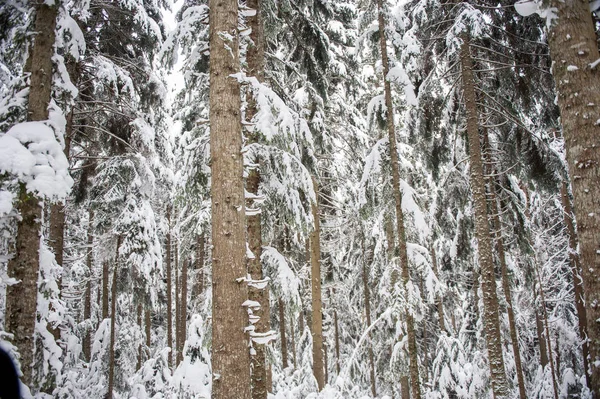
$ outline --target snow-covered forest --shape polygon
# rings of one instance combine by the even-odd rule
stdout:
[[[104,398],[323,399],[600,398],[600,1],[579,0],[231,0],[0,0],[0,348],[10,354],[18,370],[23,398]]]

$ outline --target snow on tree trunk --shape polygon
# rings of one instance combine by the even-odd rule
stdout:
[[[6,308],[4,328],[8,333],[13,334],[11,341],[17,348],[20,356],[19,360],[22,374],[22,382],[26,385],[32,384],[34,352],[34,332],[36,320],[41,227],[42,209],[40,205],[41,199],[28,190],[25,183],[19,183],[18,208],[21,218],[18,222],[14,256],[8,262],[7,275],[20,282],[8,286],[6,292]],[[35,21],[35,36],[28,62],[31,72],[27,114],[28,121],[43,121],[48,119],[49,113],[48,108],[51,100],[52,76],[56,23],[58,7],[42,3],[36,6]]]
[[[246,255],[245,200],[243,174],[242,138],[240,86],[234,75],[240,72],[238,29],[238,2],[234,0],[209,0],[210,40],[210,146],[212,181],[211,185],[212,243],[213,272],[212,285],[212,370],[213,376],[212,399],[225,399],[232,398],[247,399],[251,398],[250,365],[248,350],[248,339],[244,330],[248,323],[248,311],[242,306],[248,297],[247,284],[236,281],[247,276]]]
[[[167,327],[167,341],[166,345],[171,348],[171,352],[168,355],[168,363],[170,369],[173,365],[172,359],[173,357],[173,338],[172,325],[173,321],[172,316],[172,309],[173,305],[172,300],[172,267],[171,258],[172,260],[171,251],[171,205],[167,209],[167,222],[168,224],[166,236],[166,288],[167,302],[166,306],[167,315],[166,319]]]
[[[384,11],[382,0],[378,0],[378,26],[380,38],[380,47],[383,70],[385,102],[387,113],[387,126],[390,148],[393,192],[395,204],[395,210],[398,246],[397,246],[402,270],[401,272],[402,282],[406,293],[413,288],[410,279],[409,265],[404,220],[404,214],[402,208],[402,195],[400,187],[400,177],[398,155],[394,122],[394,113],[391,89],[391,84],[388,79],[389,67],[389,63],[387,51],[387,41],[385,31]],[[421,399],[418,359],[414,318],[408,306],[406,308],[406,323],[408,339],[408,349],[410,361],[409,366],[411,387],[413,399]]]
[[[556,85],[564,137],[574,200],[573,206],[577,224],[582,274],[586,307],[591,371],[590,380],[591,388],[596,397],[600,397],[600,272],[600,211],[600,147],[598,139],[600,135],[600,116],[598,112],[600,105],[600,82],[597,62],[600,58],[588,2],[584,0],[552,1],[551,5],[557,9],[558,19],[552,23],[548,39],[553,66],[552,71]]]
[[[475,86],[472,61],[468,37],[464,34],[460,57],[462,72],[462,80],[465,106],[467,115],[467,133],[469,145],[470,165],[470,178],[474,204],[476,235],[478,243],[479,264],[481,269],[484,310],[484,326],[493,393],[497,399],[507,397],[509,392],[504,365],[502,350],[502,339],[500,331],[498,303],[494,270],[490,230],[488,221],[485,184],[479,132],[479,125],[475,91]]]
[[[91,361],[91,311],[92,307],[91,288],[93,272],[93,242],[94,244],[93,228],[94,214],[91,208],[88,212],[88,226],[87,237],[86,260],[86,264],[89,274],[86,283],[84,310],[84,320],[90,324],[86,327],[82,344],[83,346],[83,351],[85,358],[88,362]]]

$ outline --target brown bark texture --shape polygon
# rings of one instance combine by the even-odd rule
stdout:
[[[282,362],[282,368],[284,369],[288,367],[288,355],[286,335],[285,324],[285,305],[283,299],[279,297],[278,301],[279,313],[280,335],[281,342]]]
[[[312,327],[311,331],[313,339],[313,375],[317,381],[319,392],[325,386],[324,373],[323,342],[322,319],[322,302],[320,244],[320,227],[318,197],[318,187],[316,179],[313,176],[313,185],[316,198],[316,202],[311,204],[314,223],[314,229],[310,235],[310,252],[311,274],[312,302]]]
[[[249,46],[247,54],[248,76],[254,77],[260,81],[264,81],[264,30],[261,11],[261,0],[248,0],[246,4],[248,8],[256,10],[255,14],[247,19],[248,26],[251,30],[250,38],[252,42]],[[263,273],[261,260],[262,252],[262,230],[260,209],[253,198],[247,198],[246,205],[248,212],[246,217],[248,246],[254,257],[247,260],[248,273],[252,280],[263,280],[265,277]],[[252,399],[266,399],[270,387],[267,380],[266,345],[254,343],[255,354],[251,356],[251,371]],[[260,308],[253,310],[254,315],[260,317],[254,325],[256,333],[267,333],[270,329],[270,313],[268,295],[268,287],[260,288],[251,284],[248,289],[249,299],[260,303]],[[261,182],[260,168],[252,167],[248,172],[246,183],[246,190],[253,197],[258,196]],[[257,105],[250,91],[247,95],[248,105],[245,118],[249,123],[257,113]],[[261,132],[250,129],[247,136],[247,144],[259,143]],[[253,163],[258,165],[261,161],[254,158]],[[285,333],[281,337],[284,346]]]
[[[480,271],[482,279],[482,288],[484,308],[484,326],[490,370],[490,378],[495,398],[505,398],[509,393],[502,352],[502,339],[500,331],[498,306],[490,230],[488,221],[485,184],[479,132],[479,125],[475,91],[473,67],[468,37],[464,34],[460,57],[462,72],[463,93],[467,117],[467,133],[469,145],[470,165],[470,178],[474,204],[476,235],[478,243],[478,248]]]
[[[88,221],[86,265],[88,269],[89,277],[86,284],[84,311],[84,320],[89,320],[91,317],[92,300],[91,295],[91,283],[93,275],[93,244],[94,240],[93,229],[94,212],[90,209],[88,213],[89,217]],[[83,346],[83,352],[86,360],[91,361],[91,332],[90,328],[86,328],[82,344]]]
[[[166,284],[167,306],[167,346],[173,348],[172,323],[173,323],[172,316],[172,309],[173,305],[172,300],[172,267],[171,258],[172,260],[171,251],[171,209],[170,206],[167,210],[168,229],[166,235]],[[169,367],[172,367],[172,360],[173,354],[171,350],[168,356],[168,363]]]
[[[174,367],[176,368],[179,364],[179,356],[181,343],[180,340],[181,339],[180,332],[181,317],[180,290],[179,265],[178,252],[177,243],[175,243],[174,254],[175,259],[174,263],[175,285],[175,327],[175,345],[173,353],[175,360]]]
[[[8,276],[21,282],[14,285],[9,285],[6,290],[5,332],[13,334],[11,341],[18,349],[20,366],[23,375],[21,380],[26,385],[31,385],[33,378],[34,341],[33,339],[37,307],[37,286],[39,267],[39,255],[42,209],[40,205],[41,199],[26,190],[25,184],[21,183],[17,206],[22,219],[18,221],[14,256],[8,261],[7,272]],[[35,29],[36,33],[29,58],[31,69],[30,87],[28,103],[28,121],[48,120],[48,108],[51,98],[52,76],[52,58],[54,50],[56,23],[58,7],[41,3],[36,6],[35,21]]]
[[[548,38],[553,65],[552,71],[556,85],[567,158],[572,185],[574,211],[576,218],[580,252],[581,267],[587,315],[587,321],[591,374],[589,378],[591,389],[596,397],[600,397],[600,366],[595,366],[600,359],[600,272],[600,203],[600,147],[598,138],[600,137],[599,113],[600,101],[600,78],[598,67],[593,69],[589,66],[600,58],[588,1],[584,0],[558,1],[551,1],[551,5],[557,8],[558,19],[553,22]]]
[[[232,76],[240,71],[238,32],[238,2],[234,0],[209,0],[210,39],[210,147],[212,180],[211,191],[213,279],[212,328],[212,368],[213,376],[212,399],[227,399],[232,398],[247,399],[251,398],[250,363],[248,352],[248,338],[244,331],[248,323],[248,311],[242,306],[248,298],[247,284],[237,281],[247,275],[246,256],[245,200],[243,175],[242,138],[240,86],[238,81]]]
[[[371,326],[371,313],[369,281],[366,264],[366,259],[363,263],[362,277],[363,277],[364,300],[365,310],[366,316],[367,328]],[[377,397],[376,388],[376,381],[375,372],[374,357],[372,345],[369,341],[368,346],[368,351],[371,385],[371,392],[373,397]],[[337,312],[336,313],[336,352],[338,352],[338,343]],[[339,374],[339,352],[338,355],[338,360],[337,364],[338,370],[338,376]],[[364,253],[364,245],[363,247],[363,255]]]
[[[188,260],[184,260],[182,263],[182,271],[180,279],[181,293],[180,299],[179,322],[179,328],[178,332],[179,336],[179,346],[177,352],[177,365],[183,361],[183,353],[184,345],[186,340],[187,328],[187,293],[188,289],[187,285],[188,269]]]
[[[536,308],[535,317],[536,315],[536,326],[538,338],[540,354],[540,363],[543,369],[548,363],[548,357],[547,348],[546,337],[542,320],[541,315],[540,317],[539,312]]]
[[[387,125],[390,148],[392,175],[392,183],[394,193],[398,247],[398,251],[400,262],[402,268],[401,275],[403,285],[406,291],[407,286],[410,281],[410,277],[404,220],[404,216],[402,208],[402,195],[400,187],[400,177],[394,121],[394,114],[390,81],[386,78],[389,72],[389,63],[387,51],[387,44],[385,32],[384,10],[382,0],[378,0],[378,20],[380,40],[380,46],[383,71],[385,100],[387,113]],[[406,324],[407,328],[410,378],[412,394],[414,399],[419,399],[421,398],[416,336],[413,316],[407,307],[406,312]]]
[[[108,300],[109,292],[109,263],[106,261],[103,262],[102,277],[102,319],[105,319],[109,317],[109,298]]]

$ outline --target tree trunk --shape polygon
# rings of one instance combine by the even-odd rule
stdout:
[[[443,299],[440,295],[436,295],[436,306],[438,315],[438,319],[440,328],[440,331],[447,331],[445,325],[443,305]],[[436,254],[433,245],[430,250],[430,255],[432,260],[433,270],[437,277],[439,278],[439,272],[437,262]]]
[[[175,259],[174,260],[175,288],[175,341],[174,356],[175,360],[174,369],[179,365],[180,349],[181,344],[180,340],[181,338],[180,334],[181,328],[181,319],[180,286],[179,267],[178,250],[177,241],[175,241],[174,254]]]
[[[367,327],[367,328],[371,326],[370,293],[366,262],[366,258],[362,266],[362,271],[364,294],[364,299]],[[368,344],[368,353],[370,369],[371,389],[372,396],[375,398],[377,396],[376,389],[376,382],[374,360],[374,356],[371,341]],[[336,352],[338,356],[337,370],[338,376],[340,372],[339,367],[339,350],[338,339],[337,316],[337,311],[335,315],[336,329]],[[363,255],[365,250],[363,245]]]
[[[336,371],[339,377],[340,371],[340,364],[339,360],[340,356],[339,333],[339,327],[337,310],[334,310],[334,320],[335,338],[335,342],[336,364]]]
[[[91,208],[88,213],[89,215],[89,219],[87,237],[87,247],[86,264],[89,273],[89,277],[86,283],[86,288],[84,310],[84,320],[88,321],[91,317],[92,300],[91,295],[91,283],[93,275],[93,224],[94,214]],[[85,331],[82,346],[83,344],[83,352],[86,360],[91,362],[91,329],[89,326]]]
[[[151,345],[151,315],[150,306],[146,304],[145,315],[145,336],[146,342],[147,358],[149,358],[150,351]]]
[[[278,298],[279,312],[280,336],[281,341],[282,363],[282,368],[284,369],[288,367],[288,356],[286,336],[285,329],[285,306],[282,298]]]
[[[103,320],[109,317],[109,298],[108,300],[109,292],[109,265],[107,261],[103,261],[102,280],[102,318]]]
[[[210,42],[210,142],[212,181],[211,191],[213,279],[212,326],[213,351],[211,359],[213,376],[212,399],[227,399],[232,398],[247,399],[251,398],[250,363],[245,328],[248,324],[248,311],[242,306],[248,298],[248,286],[236,280],[247,276],[246,255],[245,203],[243,173],[242,138],[240,85],[232,75],[240,72],[238,37],[238,2],[234,0],[209,0]]]
[[[487,211],[486,194],[481,151],[473,69],[468,37],[464,34],[461,52],[462,80],[467,118],[467,131],[470,160],[470,177],[474,203],[476,234],[478,242],[479,263],[481,271],[484,308],[484,326],[490,369],[492,388],[496,399],[507,397],[508,393],[508,386],[505,371],[502,350],[502,340],[500,330],[498,306],[491,240]]]
[[[32,384],[34,352],[34,335],[37,307],[37,286],[39,270],[39,256],[42,210],[40,205],[41,199],[28,192],[24,183],[20,183],[18,207],[21,218],[18,222],[14,256],[8,262],[7,275],[21,283],[7,286],[6,291],[5,331],[14,335],[11,341],[19,351],[22,376],[21,381],[28,386]],[[41,2],[36,6],[35,25],[36,34],[29,58],[31,66],[31,73],[28,106],[28,121],[48,120],[48,108],[51,99],[52,75],[56,22],[58,7]]]
[[[261,215],[258,204],[254,199],[258,197],[261,178],[259,167],[251,167],[246,181],[246,190],[250,196],[246,201],[247,215],[246,214],[248,245],[254,257],[247,260],[248,273],[253,280],[263,280],[264,278],[261,260],[262,252],[262,236]],[[254,77],[261,83],[264,79],[264,30],[261,9],[262,0],[248,0],[246,4],[248,8],[256,10],[255,15],[248,17],[247,22],[251,32],[250,36],[251,42],[248,47],[247,58],[248,71],[246,75]],[[255,354],[251,358],[252,399],[266,399],[269,388],[267,380],[266,353],[265,344],[254,343]],[[268,287],[260,288],[250,285],[248,291],[249,299],[259,303],[261,308],[254,310],[254,315],[260,318],[254,325],[256,333],[267,333],[270,329],[270,313],[268,297]],[[247,122],[251,122],[258,110],[253,94],[250,90],[247,94],[248,107],[246,113]],[[247,144],[254,144],[260,141],[261,132],[251,127],[248,129]],[[282,351],[285,345],[285,333],[281,336],[282,342]],[[256,158],[251,162],[259,166],[260,159]],[[287,353],[285,353],[286,358],[284,364],[287,365]]]
[[[180,286],[181,284],[180,313],[180,322],[179,333],[180,337],[179,342],[179,346],[177,354],[178,364],[183,361],[183,353],[184,345],[186,340],[187,328],[187,295],[188,287],[187,289],[188,266],[188,260],[184,260],[182,264],[182,274],[180,279],[181,281]]]
[[[380,46],[383,70],[385,100],[387,112],[387,125],[390,148],[393,187],[395,203],[398,250],[402,271],[402,280],[405,290],[409,284],[410,278],[404,219],[402,207],[402,195],[400,187],[400,178],[394,121],[394,113],[391,92],[391,86],[390,82],[387,78],[389,71],[389,64],[387,50],[383,4],[383,0],[377,0],[378,10],[378,20],[380,40]],[[410,361],[409,367],[412,393],[414,399],[421,399],[416,338],[414,319],[407,306],[406,311],[406,320],[408,340],[408,349]]]
[[[485,168],[489,191],[488,203],[491,214],[490,227],[494,232],[494,236],[501,273],[502,285],[507,305],[507,312],[509,324],[509,329],[512,345],[519,391],[519,395],[521,399],[526,399],[526,392],[524,380],[522,363],[519,346],[518,332],[515,319],[514,310],[512,302],[512,295],[508,273],[506,259],[501,223],[496,190],[496,186],[494,178],[495,171],[491,164],[492,160],[490,154],[491,149],[489,146],[489,134],[486,128],[484,139],[486,144],[484,148]]]
[[[568,183],[563,180],[561,191],[561,197],[563,208],[563,219],[567,230],[569,241],[569,255],[573,281],[575,302],[578,319],[579,334],[582,344],[583,363],[587,386],[591,389],[589,372],[589,365],[588,361],[589,355],[589,345],[587,339],[588,335],[587,330],[587,318],[584,300],[584,291],[583,293],[581,266],[579,255],[577,251],[578,245],[577,232],[576,234],[574,219],[569,192]]]
[[[409,377],[407,376],[402,376],[400,381],[401,385],[401,398],[404,399],[411,399],[410,392],[410,386]]]
[[[542,320],[537,309],[536,309],[535,313],[536,321],[536,326],[538,338],[540,354],[540,363],[543,369],[548,363],[548,357],[546,339]]]
[[[137,310],[137,323],[141,332],[143,327],[142,320],[143,312],[142,303],[138,303]],[[137,361],[136,370],[140,370],[142,363],[142,359],[143,341],[140,340],[140,342],[138,346],[138,354]]]
[[[166,235],[166,284],[167,306],[167,346],[173,349],[172,322],[173,322],[172,317],[172,285],[171,242],[171,208],[170,205],[167,209],[167,217],[168,229]],[[172,361],[173,353],[172,349],[168,356],[168,365],[171,369],[173,365]]]
[[[111,399],[113,398],[115,367],[115,362],[116,322],[117,283],[117,274],[119,262],[119,249],[121,242],[121,236],[119,236],[117,240],[117,244],[111,291],[111,330],[110,337],[109,358],[109,362],[108,366],[109,368],[108,391],[106,398]]]
[[[204,290],[204,269],[205,247],[205,241],[204,232],[197,237],[196,257],[195,261],[196,277],[195,283],[192,289],[192,301],[198,296],[202,294]]]
[[[311,329],[313,340],[313,373],[317,382],[319,391],[322,390],[325,384],[323,370],[324,372],[323,353],[322,312],[321,272],[320,261],[320,227],[318,197],[318,187],[316,179],[313,176],[313,185],[316,198],[316,202],[311,204],[313,218],[314,220],[314,229],[310,235],[310,250],[312,294],[312,329]]]
[[[293,359],[294,369],[297,369],[297,363],[296,342],[295,337],[294,322],[294,318],[292,317],[290,321],[291,332],[291,340]]]
[[[567,158],[571,178],[574,201],[573,205],[577,223],[577,233],[579,240],[581,266],[587,317],[587,323],[591,372],[589,379],[592,391],[596,397],[600,397],[600,272],[600,229],[600,147],[597,140],[600,135],[600,127],[597,122],[600,103],[600,81],[597,67],[593,69],[589,66],[600,58],[588,1],[584,0],[561,1],[553,0],[551,5],[557,8],[558,18],[551,28],[548,39],[553,65],[553,74],[556,85]]]

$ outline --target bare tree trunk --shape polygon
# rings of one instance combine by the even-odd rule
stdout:
[[[167,306],[167,346],[173,349],[172,322],[173,324],[172,315],[172,309],[173,305],[172,300],[172,269],[171,258],[172,260],[171,251],[171,209],[170,205],[167,209],[167,215],[168,229],[166,235],[166,284]],[[173,365],[172,359],[173,357],[173,351],[172,349],[168,356],[168,365],[171,369]]]
[[[115,370],[115,362],[116,322],[117,282],[117,276],[119,261],[119,248],[121,244],[121,236],[119,236],[117,240],[116,256],[115,257],[111,293],[111,326],[109,354],[109,368],[108,391],[106,398],[112,399],[113,397]]]
[[[145,315],[145,334],[147,355],[148,355],[146,360],[149,358],[151,345],[151,316],[150,311],[151,313],[150,306],[146,304]]]
[[[498,200],[496,196],[496,186],[494,178],[495,171],[492,165],[489,143],[489,134],[485,128],[484,137],[485,146],[484,151],[488,155],[484,156],[486,164],[484,168],[486,173],[489,190],[488,204],[491,214],[490,227],[494,232],[494,236],[501,273],[502,285],[507,305],[507,312],[509,324],[509,329],[512,345],[520,398],[526,399],[526,394],[521,357],[520,352],[518,334],[512,301],[512,294],[508,274],[501,222],[500,217],[500,210],[498,206]]]
[[[196,272],[196,280],[193,286],[192,291],[192,300],[204,292],[204,269],[205,247],[205,241],[204,232],[197,237],[196,258],[195,266]]]
[[[282,368],[284,369],[288,367],[288,356],[286,336],[285,327],[285,305],[281,297],[278,299],[279,311],[280,337],[281,341],[282,363]]]
[[[410,386],[409,377],[407,376],[402,376],[400,381],[401,385],[401,398],[404,399],[411,399],[410,392]]]
[[[436,306],[438,314],[438,322],[439,320],[440,331],[447,331],[445,325],[443,305],[443,299],[440,295],[436,295]],[[430,250],[430,254],[432,261],[433,269],[437,277],[439,277],[439,273],[436,254],[433,245]]]
[[[234,0],[209,0],[210,40],[210,139],[212,182],[211,188],[213,289],[212,316],[212,368],[213,376],[212,399],[228,399],[232,398],[247,399],[251,398],[250,362],[246,335],[244,330],[248,323],[248,312],[242,305],[248,298],[247,284],[238,283],[237,279],[247,276],[246,257],[245,200],[243,175],[242,138],[240,84],[231,76],[240,72],[238,32],[238,2]]]
[[[188,260],[184,260],[182,263],[181,287],[180,310],[180,317],[179,336],[180,334],[179,342],[179,346],[177,354],[178,364],[183,361],[183,351],[186,338],[187,330],[187,295],[188,287],[187,289],[188,266]]]
[[[549,2],[557,9],[558,18],[551,27],[548,39],[553,65],[552,71],[556,85],[566,150],[566,156],[570,171],[574,201],[573,205],[577,223],[583,284],[585,297],[591,373],[589,380],[592,391],[596,397],[600,397],[600,272],[600,215],[600,147],[598,143],[600,127],[597,123],[600,100],[600,81],[597,67],[593,69],[590,65],[600,58],[588,0],[556,1]]]
[[[363,261],[362,269],[364,294],[365,311],[366,315],[367,328],[371,326],[372,322],[371,320],[370,297],[369,281],[367,271],[366,265],[366,261]],[[376,382],[373,350],[371,341],[368,344],[368,353],[370,368],[371,390],[372,395],[374,398],[377,396],[376,389]],[[336,353],[339,349],[338,340],[337,315],[337,311],[335,315],[336,327]],[[339,352],[338,355],[338,359],[337,370],[339,376]],[[363,255],[365,250],[363,245]]]
[[[495,398],[503,398],[508,396],[508,387],[504,365],[499,321],[498,302],[492,252],[491,238],[488,220],[485,187],[479,130],[479,126],[472,61],[471,57],[468,37],[464,34],[461,52],[462,80],[467,118],[467,131],[470,160],[471,158],[470,171],[471,189],[473,193],[476,233],[478,244],[479,261],[482,277],[482,285],[484,308],[484,324],[492,386]]]
[[[540,363],[543,369],[548,363],[548,359],[547,346],[543,323],[541,318],[537,309],[536,310],[535,314],[536,320],[536,326],[538,338],[540,354]]]
[[[91,294],[91,283],[93,276],[93,224],[94,214],[91,208],[88,212],[89,218],[88,222],[86,264],[89,273],[89,277],[86,283],[86,288],[84,310],[84,320],[90,320],[91,316],[92,301]],[[83,344],[83,352],[86,360],[91,361],[91,332],[89,327],[85,330],[82,346]]]
[[[142,307],[142,303],[140,302],[137,307],[137,323],[139,327],[141,332],[143,327],[142,320],[143,313],[141,312],[143,311]],[[141,340],[138,346],[138,354],[137,361],[136,370],[140,370],[142,363],[142,355],[143,343]]]
[[[19,184],[18,208],[21,218],[18,222],[14,256],[8,262],[7,275],[20,283],[7,286],[6,292],[5,331],[13,335],[11,342],[18,348],[23,383],[32,387],[34,352],[34,335],[37,307],[40,238],[41,228],[42,209],[40,205],[41,199],[28,192],[24,183]],[[48,108],[51,99],[52,75],[56,22],[58,6],[51,6],[41,1],[36,7],[35,24],[36,34],[29,58],[31,76],[30,81],[28,108],[28,121],[48,120]]]
[[[253,280],[263,280],[264,278],[261,260],[262,252],[262,231],[260,210],[255,199],[258,195],[261,182],[261,176],[259,167],[252,167],[248,172],[246,183],[246,189],[252,198],[247,198],[246,205],[248,212],[246,216],[248,244],[254,257],[249,259],[247,264],[248,272]],[[254,15],[248,17],[248,25],[251,29],[251,43],[248,48],[247,60],[248,68],[247,75],[255,77],[261,83],[264,79],[264,30],[262,18],[261,0],[247,0],[247,7],[257,11]],[[267,381],[266,348],[264,344],[254,344],[255,353],[251,358],[252,399],[266,399],[270,388]],[[250,285],[248,294],[250,300],[260,303],[260,309],[255,310],[254,314],[260,318],[254,325],[257,333],[267,333],[270,329],[270,313],[268,295],[268,286],[262,289]],[[245,118],[250,122],[257,113],[257,105],[254,98],[253,93],[249,92],[247,96],[248,104]],[[261,133],[251,128],[248,133],[248,144],[258,143]],[[282,342],[282,351],[285,345],[285,333],[281,336]],[[258,165],[261,160],[257,158],[252,161]],[[287,353],[285,353],[286,358],[284,364],[287,365]]]
[[[109,317],[109,298],[108,300],[109,292],[109,265],[107,261],[103,261],[102,280],[102,319],[105,319]]]
[[[313,338],[313,373],[317,382],[319,391],[322,390],[325,384],[323,370],[324,370],[323,351],[322,316],[321,268],[320,265],[320,227],[318,197],[318,186],[315,178],[313,176],[313,185],[316,197],[316,203],[311,204],[314,223],[314,229],[310,235],[311,284],[312,288],[312,328],[311,330]]]
[[[340,356],[339,333],[339,327],[337,310],[334,310],[334,321],[335,337],[335,341],[336,363],[336,371],[339,376],[340,373],[340,364],[339,360]]]
[[[178,248],[177,241],[175,241],[174,254],[175,293],[175,343],[174,354],[175,360],[174,367],[176,368],[179,364],[179,355],[181,344],[180,340],[181,338],[180,334],[181,328],[180,329],[181,321],[180,284],[179,269]]]
[[[404,217],[402,207],[402,195],[400,187],[400,178],[394,121],[394,113],[391,92],[391,86],[390,82],[387,78],[389,71],[389,66],[385,28],[383,1],[377,0],[378,10],[378,20],[380,40],[380,46],[383,70],[385,100],[387,112],[387,124],[390,150],[392,174],[392,179],[395,203],[397,233],[399,256],[402,269],[402,280],[405,290],[410,281],[409,266],[404,221]],[[406,321],[408,340],[408,349],[410,361],[409,368],[410,372],[412,393],[414,399],[421,399],[416,338],[413,314],[406,307]]]
[[[576,234],[574,219],[569,192],[568,183],[563,180],[561,191],[561,198],[564,211],[563,213],[564,223],[567,229],[569,241],[569,255],[573,281],[575,304],[578,317],[578,321],[579,333],[582,344],[583,363],[587,386],[591,389],[589,371],[589,349],[587,327],[587,316],[584,301],[584,295],[582,283],[581,262],[577,251],[578,245],[577,232]]]
[[[296,344],[294,326],[294,318],[292,317],[290,321],[291,331],[291,339],[292,349],[293,359],[294,369],[297,369],[297,361]]]

